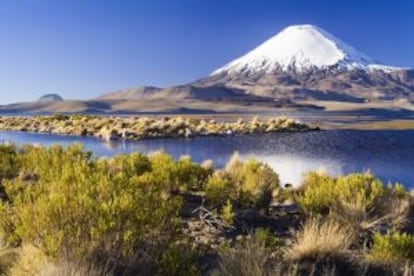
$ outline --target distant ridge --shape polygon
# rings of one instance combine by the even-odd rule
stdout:
[[[40,102],[57,101],[63,101],[63,99],[60,95],[56,94],[46,94],[42,96],[37,100]]]

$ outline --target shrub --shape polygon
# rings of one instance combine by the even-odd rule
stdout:
[[[123,165],[124,172],[111,169],[111,162],[105,159],[95,160],[77,144],[65,150],[57,146],[49,148],[29,148],[24,157],[27,168],[37,175],[37,178],[26,181],[19,179],[6,181],[5,186],[9,202],[0,201],[0,232],[9,245],[27,244],[31,243],[47,255],[52,257],[65,256],[90,259],[94,262],[109,261],[114,265],[124,267],[140,256],[150,256],[154,260],[158,260],[163,250],[177,235],[179,228],[180,199],[176,197],[165,199],[161,196],[164,191],[163,181],[145,182],[131,172],[135,169],[148,170],[145,159],[140,156],[118,157],[117,163]]]
[[[310,172],[305,176],[302,188],[302,191],[297,199],[299,205],[305,212],[310,213],[327,213],[331,207],[334,203],[336,194],[335,185],[335,180],[331,177],[320,174],[316,172]]]
[[[259,207],[263,208],[268,207],[271,202],[273,191],[279,189],[279,176],[267,165],[252,159],[251,159],[242,165],[236,168],[230,174],[233,180],[240,189],[239,202],[243,205]]]
[[[221,213],[221,215],[224,221],[225,222],[229,225],[233,225],[234,214],[233,207],[233,206],[230,200],[228,199],[226,203],[222,208]]]
[[[234,184],[234,187],[237,191],[237,202],[243,206],[266,207],[269,205],[275,193],[279,188],[279,177],[268,165],[253,159],[250,159],[245,162],[241,161],[237,152],[230,159],[225,168],[225,171],[231,179]]]
[[[368,173],[360,174],[351,174],[334,178],[313,172],[308,174],[305,178],[303,186],[297,197],[297,201],[300,207],[307,213],[312,215],[319,214],[326,214],[330,213],[337,216],[337,218],[347,223],[351,223],[355,226],[365,228],[370,228],[377,224],[386,222],[395,225],[401,225],[408,213],[409,204],[408,201],[408,196],[401,184],[391,185],[385,187],[381,181]]]
[[[189,244],[185,243],[172,243],[164,252],[160,263],[161,267],[161,272],[165,275],[186,275],[190,276],[195,275],[202,275],[198,267],[197,262],[200,252]]]
[[[414,236],[405,233],[401,233],[397,232],[393,233],[388,232],[387,234],[383,235],[379,233],[375,233],[374,238],[373,246],[369,255],[369,259],[377,262],[386,263],[403,263],[407,261],[414,261]]]
[[[20,164],[18,159],[18,155],[16,147],[13,145],[0,145],[0,183],[2,179],[9,179],[15,177],[18,173],[20,168]]]
[[[259,241],[264,243],[266,247],[274,249],[279,249],[283,244],[283,240],[282,240],[278,237],[270,232],[269,229],[261,228],[257,228],[254,233],[254,238]]]
[[[310,219],[304,224],[302,229],[295,234],[295,240],[292,246],[287,251],[286,257],[291,260],[299,260],[309,258],[322,258],[344,254],[350,247],[354,239],[355,233],[350,227],[347,227],[337,221],[330,219],[325,220],[314,218]]]
[[[237,196],[235,188],[230,178],[224,173],[216,173],[209,178],[206,185],[205,193],[208,200],[214,205],[222,205],[226,203],[228,199],[235,200]]]
[[[205,169],[198,164],[192,162],[190,158],[183,158],[176,162],[171,156],[163,152],[157,152],[149,156],[152,167],[152,174],[157,176],[159,183],[163,183],[164,186],[171,191],[186,190],[199,190],[204,187],[211,172],[211,171]]]
[[[134,153],[127,155],[122,155],[116,156],[110,160],[110,166],[114,173],[119,173],[124,174],[129,177],[138,176],[143,174],[152,170],[152,166],[150,161],[148,157],[140,153]]]
[[[191,157],[182,157],[177,163],[177,168],[178,180],[181,187],[187,190],[194,191],[199,191],[205,188],[208,177],[212,174],[212,170],[205,168],[199,164],[192,162]]]
[[[224,171],[219,171],[209,179],[206,188],[206,195],[214,204],[225,204],[228,198],[235,203],[243,207],[253,207],[264,208],[268,207],[272,200],[274,194],[278,194],[279,186],[279,177],[269,166],[253,159],[244,162],[239,159],[238,154],[234,154],[226,166]]]

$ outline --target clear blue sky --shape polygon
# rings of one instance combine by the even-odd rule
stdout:
[[[208,74],[216,68],[250,50],[288,25],[309,23],[319,26],[371,56],[385,63],[392,65],[414,67],[414,1],[348,0],[323,1],[317,0],[163,0],[0,0],[0,104],[21,101],[33,100],[46,93],[58,93],[67,98],[92,98],[108,91],[143,85],[167,86],[191,81]]]

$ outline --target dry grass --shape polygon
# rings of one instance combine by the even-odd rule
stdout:
[[[65,261],[55,264],[51,264],[44,266],[42,270],[39,271],[38,276],[58,276],[56,275],[63,276],[108,276],[113,274],[107,272],[103,269],[94,267],[90,265],[85,265],[77,264]]]
[[[243,164],[240,157],[239,153],[237,151],[233,153],[226,165],[224,169],[225,171],[229,173],[234,171],[235,169],[239,167]]]
[[[409,199],[405,198],[399,198],[390,194],[385,200],[378,202],[372,207],[368,206],[365,201],[358,200],[357,198],[351,201],[347,201],[341,200],[333,212],[337,220],[341,221],[344,224],[348,224],[358,229],[369,230],[380,224],[386,224],[398,228],[406,223],[410,207]]]
[[[18,256],[18,254],[15,249],[5,248],[0,248],[0,275],[4,275],[9,269],[16,260]]]
[[[38,276],[41,271],[46,267],[50,265],[48,258],[41,250],[31,245],[23,245],[19,251],[17,260],[12,266],[6,275],[13,276]]]
[[[102,276],[111,275],[108,269],[101,268],[79,262],[69,262],[68,260],[56,261],[52,261],[39,249],[31,245],[24,245],[18,250],[16,258],[15,256],[8,270],[9,271],[1,271],[0,275],[4,274],[10,276]],[[4,255],[0,254],[0,260]]]
[[[271,269],[266,267],[266,263],[268,259],[269,254],[265,246],[264,242],[260,241],[255,238],[251,238],[233,248],[230,248],[221,252],[220,253],[220,266],[219,271],[216,271],[218,276],[219,275],[250,276],[253,275],[257,276],[272,275]]]
[[[351,227],[347,227],[335,220],[331,219],[323,220],[315,218],[313,219],[309,219],[304,225],[302,229],[295,234],[295,240],[292,246],[287,250],[286,255],[287,259],[292,260],[300,260],[306,258],[322,258],[332,256],[342,255],[347,251],[354,240],[355,233]]]

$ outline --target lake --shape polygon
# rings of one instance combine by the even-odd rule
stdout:
[[[92,151],[98,156],[111,156],[117,154],[135,152],[149,153],[161,149],[178,158],[182,155],[190,155],[194,161],[199,162],[208,159],[212,159],[218,167],[223,167],[235,150],[244,158],[253,157],[266,162],[278,172],[282,183],[290,183],[297,185],[301,182],[304,172],[312,170],[322,170],[332,175],[369,170],[385,182],[399,182],[408,187],[414,187],[414,130],[397,131],[393,130],[370,131],[352,130],[328,130],[326,131],[299,133],[277,133],[223,137],[203,137],[188,139],[161,139],[134,141],[119,141],[107,142],[91,137],[79,137],[58,135],[0,131],[0,143],[12,142],[18,145],[27,144],[39,144],[47,146],[58,143],[65,146],[74,143],[82,143],[86,149]]]

